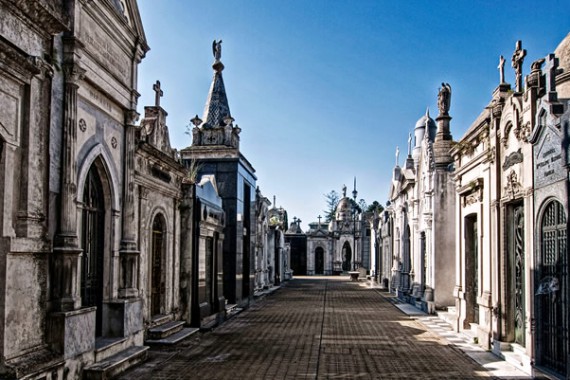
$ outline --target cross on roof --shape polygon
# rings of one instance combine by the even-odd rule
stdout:
[[[319,226],[320,226],[322,217],[319,215],[318,218],[319,222]]]
[[[555,91],[555,81],[556,73],[558,65],[558,58],[556,58],[554,54],[549,54],[546,59],[545,70],[546,88],[547,94]]]
[[[155,84],[153,85],[153,89],[155,92],[155,106],[160,106],[160,99],[164,94],[162,88],[161,90],[161,86],[160,81],[157,80]]]

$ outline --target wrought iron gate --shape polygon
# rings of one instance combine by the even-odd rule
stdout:
[[[536,302],[537,364],[563,375],[568,375],[569,336],[569,325],[568,280],[567,224],[565,210],[562,204],[556,200],[546,204],[540,224],[540,251],[537,258],[537,269],[535,297]]]
[[[524,240],[524,210],[522,204],[513,209],[512,229],[510,242],[511,258],[512,284],[514,291],[514,324],[515,342],[524,346],[525,342],[525,290],[524,277],[525,273]]]

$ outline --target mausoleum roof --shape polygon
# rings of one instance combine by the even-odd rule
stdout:
[[[216,70],[213,79],[207,99],[204,111],[203,118],[204,122],[203,126],[208,127],[225,126],[224,118],[231,116],[229,105],[226,93],[221,71]]]

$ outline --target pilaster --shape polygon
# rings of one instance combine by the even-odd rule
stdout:
[[[64,120],[63,125],[61,178],[62,182],[60,200],[59,228],[54,243],[53,272],[54,276],[53,285],[55,301],[60,311],[69,311],[77,309],[81,306],[80,291],[80,277],[79,272],[81,251],[77,234],[77,161],[76,157],[77,131],[77,93],[79,84],[87,71],[80,67],[76,60],[70,60],[64,66]]]

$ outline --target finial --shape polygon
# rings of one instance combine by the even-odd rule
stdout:
[[[356,200],[358,192],[357,193],[356,186],[356,177],[354,177],[354,188],[352,193],[353,195],[353,199]]]
[[[198,116],[197,114],[195,117],[190,120],[195,127],[199,127],[203,122]]]
[[[235,119],[229,115],[228,115],[223,118],[223,123],[224,121],[225,125],[232,125],[233,121],[235,121]]]
[[[161,87],[160,81],[157,80],[155,84],[153,85],[153,89],[155,92],[155,106],[158,107],[160,106],[160,98],[164,95],[162,90]]]

